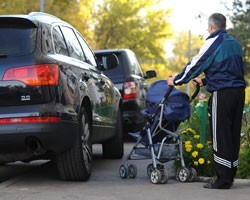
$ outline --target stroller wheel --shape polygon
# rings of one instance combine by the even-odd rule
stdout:
[[[161,178],[160,183],[163,184],[164,184],[168,182],[168,177],[169,179],[168,174],[168,173],[164,166],[164,165],[157,164],[157,168],[160,172],[161,174]]]
[[[163,169],[161,172],[161,184],[164,184],[168,182],[168,177],[169,179],[168,173],[166,169]]]
[[[119,174],[122,179],[123,179],[127,178],[128,174],[128,167],[124,165],[121,165],[119,169]]]
[[[197,172],[194,168],[190,167],[192,168],[189,168],[190,174],[189,181],[191,182],[196,180],[197,178]]]
[[[151,175],[151,174],[154,169],[153,164],[149,164],[147,167],[147,174],[150,179]]]
[[[137,169],[136,165],[131,164],[131,165],[128,166],[128,174],[129,178],[135,178],[137,175]]]
[[[189,170],[185,167],[180,167],[182,168],[179,168],[176,175],[176,179],[180,181],[181,182],[185,182],[189,181],[190,175],[190,174]]]
[[[161,183],[161,174],[159,170],[158,169],[154,169],[151,173],[151,174],[150,178],[152,183],[154,184],[158,184]]]

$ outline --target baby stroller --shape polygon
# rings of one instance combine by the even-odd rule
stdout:
[[[155,81],[149,88],[146,97],[146,109],[141,111],[145,118],[145,124],[140,132],[132,133],[128,133],[136,140],[136,144],[135,144],[122,165],[120,166],[119,171],[120,177],[124,179],[128,177],[134,179],[137,175],[137,169],[136,165],[127,163],[130,160],[138,160],[151,159],[152,163],[147,166],[147,174],[153,184],[166,183],[168,180],[168,173],[164,166],[164,163],[174,160],[180,160],[180,167],[177,171],[176,175],[176,179],[182,182],[193,181],[197,175],[195,168],[187,168],[183,159],[182,142],[179,133],[178,127],[180,123],[190,118],[190,102],[196,97],[199,92],[199,86],[197,86],[196,90],[190,99],[188,95],[172,86],[168,86],[165,80]]]

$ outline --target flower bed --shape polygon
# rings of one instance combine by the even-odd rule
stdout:
[[[196,169],[198,176],[213,176],[214,172],[212,164],[212,148],[211,141],[206,141],[206,144],[202,144],[200,141],[201,136],[200,135],[197,131],[191,128],[187,128],[186,130],[182,131],[180,135],[184,145],[183,146],[183,154],[185,162],[187,167],[192,167]]]

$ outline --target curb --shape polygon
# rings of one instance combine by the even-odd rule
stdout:
[[[234,179],[234,183],[241,184],[249,184],[250,186],[250,179],[236,179],[238,178]],[[208,182],[214,178],[212,177],[205,177],[199,176],[198,178],[197,176],[197,181],[200,182]]]
[[[208,177],[198,176],[197,179],[198,182],[202,182],[206,183],[212,180],[213,178],[212,177]]]
[[[250,180],[248,179],[235,179],[235,181],[234,182],[238,184],[245,184],[243,185],[248,184],[250,185]]]

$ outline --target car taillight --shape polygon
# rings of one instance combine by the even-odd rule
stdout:
[[[39,64],[41,65],[25,66],[13,68],[7,70],[4,75],[3,80],[14,80],[21,81],[30,86],[36,86],[53,85],[57,85],[58,83],[59,72],[58,65],[52,64]]]
[[[123,87],[123,99],[132,99],[137,98],[136,83],[134,82],[124,82]]]
[[[40,123],[59,122],[61,121],[61,118],[59,117],[49,116],[47,117],[25,117],[9,118],[4,118],[0,119],[0,124],[14,124],[31,123]]]

